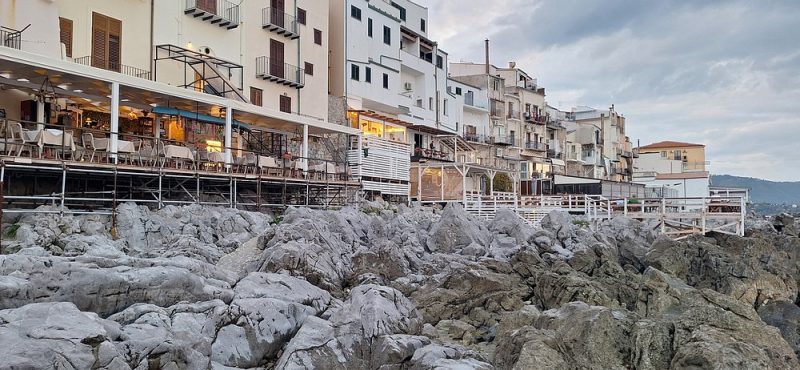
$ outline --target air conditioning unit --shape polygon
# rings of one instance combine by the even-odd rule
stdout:
[[[404,82],[404,89],[407,91],[411,91],[412,89],[412,84],[410,82],[406,82],[405,84]]]
[[[524,112],[523,115],[524,119],[529,120],[531,119],[531,113],[529,112]]]
[[[503,155],[503,149],[501,148],[496,148],[496,157],[502,157]]]

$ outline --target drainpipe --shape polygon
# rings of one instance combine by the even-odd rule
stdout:
[[[154,38],[154,4],[155,0],[150,0],[150,26],[149,61],[151,75],[151,79],[155,81],[155,76],[153,72],[154,68]]]
[[[297,69],[298,67],[297,75],[298,79],[302,77],[304,78],[305,71],[301,72],[299,69],[301,65],[301,51],[300,38],[297,38]],[[301,109],[301,88],[297,86],[296,90],[297,98],[297,112],[299,116]],[[297,32],[299,32],[299,25],[297,22],[297,15],[298,11],[297,0],[296,0],[294,8],[294,15],[295,27],[297,28]],[[326,35],[328,34],[329,30],[330,29],[326,30]],[[308,143],[304,142],[304,145],[308,146]],[[307,130],[307,126],[303,126],[306,128],[303,130]]]
[[[433,62],[434,67],[435,97],[436,101],[435,118],[436,128],[440,130],[440,92],[438,84],[438,67],[436,63],[438,59],[438,42],[434,42],[434,48],[433,53],[434,51]]]

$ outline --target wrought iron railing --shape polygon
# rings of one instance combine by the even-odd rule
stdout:
[[[256,58],[256,76],[262,78],[270,78],[277,81],[302,86],[305,81],[304,70],[298,67],[273,58],[264,56]]]
[[[282,9],[276,8],[268,7],[262,9],[262,26],[266,28],[271,28],[284,30],[296,35],[298,34],[298,25],[296,18],[286,13]]]
[[[531,150],[544,151],[548,148],[547,147],[545,143],[529,141],[525,143],[525,148]]]
[[[21,31],[16,30],[4,27],[0,27],[0,46],[9,47],[15,49],[21,49]]]
[[[197,11],[197,10],[216,16],[216,19],[207,19],[213,23],[225,23],[220,25],[230,28],[238,26],[240,19],[240,12],[239,5],[227,0],[186,0],[186,13]]]
[[[75,63],[94,67],[117,72],[130,76],[151,80],[151,72],[143,69],[109,61],[102,58],[90,56],[86,56],[74,59]]]

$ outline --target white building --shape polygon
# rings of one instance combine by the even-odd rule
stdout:
[[[330,96],[344,106],[347,124],[362,131],[367,149],[361,170],[365,190],[384,195],[407,197],[409,193],[409,173],[412,159],[456,161],[457,146],[449,143],[460,129],[462,115],[453,109],[459,97],[447,93],[448,62],[446,53],[438,48],[438,44],[428,38],[428,9],[408,0],[387,1],[345,0],[331,0],[330,5],[330,67]],[[354,145],[351,157],[359,155]]]

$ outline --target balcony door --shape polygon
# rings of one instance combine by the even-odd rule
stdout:
[[[281,28],[285,28],[284,20],[285,6],[285,0],[271,0],[271,20],[270,18],[271,23]]]
[[[119,72],[121,65],[121,21],[98,13],[93,13],[92,20],[92,45],[91,66]]]
[[[217,14],[217,0],[196,0],[196,8],[197,8],[212,14]]]
[[[270,43],[270,53],[269,64],[270,75],[281,78],[285,78],[284,63],[284,44],[271,38]]]

